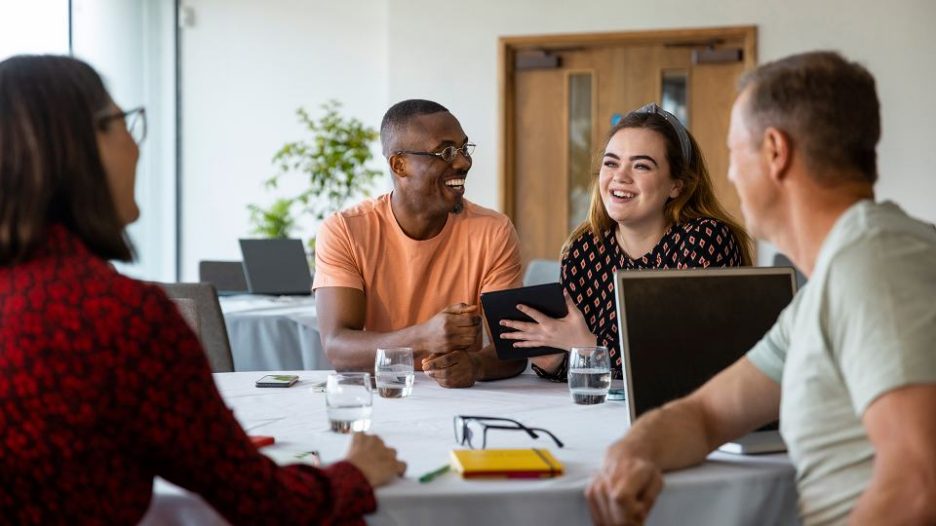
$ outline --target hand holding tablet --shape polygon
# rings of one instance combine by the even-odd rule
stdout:
[[[594,336],[590,334],[583,318],[574,304],[564,293],[559,282],[481,294],[481,301],[498,357],[502,359],[512,359],[561,353],[567,351],[564,340],[572,338],[575,345],[594,344]]]

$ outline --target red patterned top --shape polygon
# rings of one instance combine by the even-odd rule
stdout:
[[[586,231],[571,243],[561,263],[561,282],[585,318],[590,331],[597,337],[597,344],[608,348],[613,366],[612,371],[615,378],[621,378],[621,362],[615,304],[614,271],[618,269],[676,269],[742,266],[742,256],[738,242],[727,225],[711,218],[698,218],[685,223],[672,225],[653,249],[638,259],[631,259],[619,246],[612,230],[605,231],[599,241]],[[556,381],[566,381],[568,359],[552,374],[534,365],[534,369],[540,376]]]
[[[153,478],[157,475],[199,494],[233,524],[363,524],[362,515],[377,508],[373,490],[359,470],[345,461],[320,470],[304,464],[280,467],[255,449],[217,392],[206,358],[195,336],[160,289],[119,275],[108,263],[95,256],[66,228],[52,226],[47,244],[25,263],[0,268],[0,513],[0,521],[18,524],[134,524],[141,520],[151,500]]]

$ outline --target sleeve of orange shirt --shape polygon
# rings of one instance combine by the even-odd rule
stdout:
[[[493,238],[489,240],[491,248],[491,263],[489,270],[483,278],[480,289],[482,293],[518,287],[522,284],[521,269],[518,242],[518,236],[514,227],[509,221],[505,220],[504,224],[495,231]]]
[[[313,286],[313,290],[324,287],[347,287],[364,291],[364,283],[361,269],[357,262],[353,252],[350,233],[347,226],[340,213],[336,213],[325,220],[320,227],[316,240],[315,253],[315,272]]]

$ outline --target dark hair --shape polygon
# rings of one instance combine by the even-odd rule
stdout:
[[[117,213],[99,154],[96,133],[96,118],[111,100],[98,74],[84,62],[64,56],[37,56],[21,55],[0,62],[0,265],[8,265],[23,261],[43,242],[49,225],[61,224],[82,240],[93,253],[105,259],[132,260],[133,251]]]
[[[857,63],[848,61],[836,52],[820,51],[795,55],[766,64],[744,75],[739,82],[739,91],[749,91],[745,115],[752,132],[760,138],[767,127],[775,127],[790,135],[795,145],[804,151],[806,161],[822,166],[854,169],[862,175],[861,181],[873,183],[877,180],[876,147],[881,135],[880,106],[875,87],[875,80],[868,70]]]
[[[421,99],[409,99],[397,103],[390,107],[385,114],[382,120],[380,131],[380,135],[383,154],[388,157],[391,153],[392,139],[395,133],[407,123],[412,117],[443,112],[448,112],[449,110],[437,102]]]
[[[648,129],[657,133],[664,139],[667,160],[670,168],[670,175],[674,181],[682,181],[682,188],[678,196],[665,202],[663,213],[669,222],[679,224],[698,218],[713,218],[727,225],[736,239],[742,258],[742,265],[750,265],[752,261],[750,253],[751,240],[743,227],[731,218],[716,198],[713,187],[700,147],[690,132],[686,130],[691,146],[691,156],[688,164],[684,159],[679,137],[673,127],[663,116],[653,113],[630,112],[609,131],[606,143],[619,131],[630,128]],[[592,186],[591,202],[587,219],[571,233],[562,250],[563,255],[573,241],[588,231],[597,239],[606,231],[615,226],[615,222],[608,214],[601,197],[597,176]]]

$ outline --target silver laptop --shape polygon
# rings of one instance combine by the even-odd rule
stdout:
[[[284,295],[311,295],[312,280],[309,265],[302,242],[298,239],[239,239],[243,260],[243,268],[249,292],[253,294]]]
[[[616,271],[615,276],[618,325],[620,336],[625,394],[631,422],[644,413],[690,393],[740,358],[761,339],[796,294],[795,269],[783,267],[765,268],[733,268],[677,270]],[[724,447],[724,451],[740,453],[760,453],[786,450],[774,424]]]

